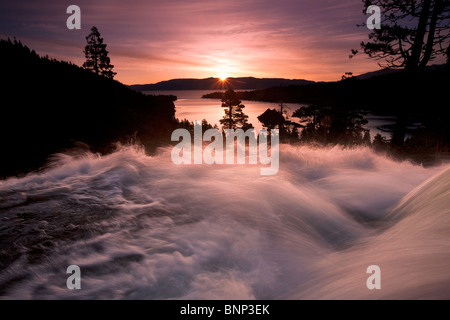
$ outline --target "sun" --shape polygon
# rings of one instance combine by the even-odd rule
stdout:
[[[223,73],[222,73],[218,75],[218,78],[223,82],[227,80],[228,76]]]
[[[222,82],[224,82],[229,78],[230,74],[230,69],[228,66],[224,65],[223,65],[218,68],[217,67],[215,74],[216,72],[216,77]]]
[[[228,61],[220,61],[220,63],[213,69],[214,71],[215,76],[218,80],[219,82],[224,83],[225,83],[230,80],[230,77],[233,77],[239,70],[237,66]]]

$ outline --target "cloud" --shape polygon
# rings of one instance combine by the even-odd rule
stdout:
[[[132,1],[104,0],[92,1],[80,0],[76,3],[81,9],[82,30],[68,30],[64,24],[68,16],[65,11],[70,2],[39,1],[23,0],[19,2],[0,3],[0,36],[17,36],[41,54],[48,54],[60,59],[68,59],[80,65],[84,58],[82,51],[91,26],[97,26],[108,46],[118,79],[126,83],[153,82],[179,77],[202,77],[215,76],[214,72],[225,65],[229,67],[232,76],[270,76],[330,80],[337,79],[352,67],[348,60],[349,49],[358,47],[360,41],[365,39],[368,30],[357,29],[356,24],[363,22],[362,4],[353,0],[336,1],[332,0],[283,0],[211,1],[207,0],[195,1],[174,0],[158,1],[136,0]],[[364,59],[352,59],[351,63],[359,70],[372,71],[377,66]]]

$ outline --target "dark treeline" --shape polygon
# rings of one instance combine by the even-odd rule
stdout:
[[[396,124],[390,128],[391,139],[385,139],[378,135],[373,142],[374,148],[379,151],[385,151],[402,158],[406,157],[426,165],[449,155],[450,137],[448,126],[450,104],[447,91],[450,83],[450,72],[444,66],[415,73],[397,72],[361,80],[351,76],[336,82],[324,82],[298,86],[280,86],[261,90],[238,92],[239,99],[243,100],[285,103],[303,103],[309,105],[294,112],[293,116],[300,120],[301,126],[295,126],[291,121],[275,123],[285,132],[286,139],[291,142],[308,142],[344,144],[372,144],[364,127],[367,122],[364,117],[368,113],[379,115],[396,117]],[[205,95],[204,98],[221,98],[222,92]],[[263,117],[270,127],[276,116],[269,118],[267,114]],[[420,124],[415,130],[411,129],[412,124]],[[302,126],[301,134],[296,130]],[[407,131],[411,136],[406,138]]]
[[[16,40],[0,40],[0,68],[2,76],[0,118],[0,140],[2,155],[0,162],[0,177],[24,173],[40,168],[46,162],[49,155],[73,147],[78,141],[87,144],[93,152],[107,153],[113,150],[115,142],[128,143],[132,140],[143,144],[149,152],[162,143],[170,141],[170,133],[179,125],[175,118],[174,96],[147,96],[133,90],[117,81],[101,76],[70,63],[42,57]]]
[[[293,103],[308,103],[322,105],[326,104],[364,107],[371,110],[392,114],[409,101],[414,111],[422,111],[424,106],[419,103],[425,103],[436,109],[441,109],[439,105],[449,82],[449,74],[444,67],[430,69],[421,73],[411,74],[400,72],[382,75],[360,80],[354,77],[342,81],[330,82],[320,82],[303,85],[279,86],[264,89],[249,91],[238,91],[240,100]],[[216,92],[202,96],[205,98],[221,99],[223,92]]]

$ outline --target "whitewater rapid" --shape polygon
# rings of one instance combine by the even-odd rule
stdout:
[[[276,176],[261,176],[259,166],[251,165],[176,165],[171,162],[169,149],[161,149],[155,156],[148,156],[137,147],[120,147],[115,153],[102,157],[87,152],[55,155],[45,170],[22,177],[0,181],[0,298],[5,299],[348,299],[450,299],[450,205],[450,168],[445,165],[427,168],[404,162],[397,162],[376,154],[367,148],[344,149],[339,147],[321,148],[281,145],[280,150],[280,170]],[[66,286],[68,265],[80,266],[82,290],[69,290]],[[381,270],[381,290],[369,290],[366,286],[368,265],[378,265]]]

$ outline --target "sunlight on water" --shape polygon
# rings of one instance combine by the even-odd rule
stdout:
[[[144,91],[145,94],[160,95],[175,95],[179,99],[175,101],[176,111],[176,117],[180,120],[186,119],[192,122],[205,119],[212,125],[216,124],[220,127],[219,121],[225,114],[223,109],[221,106],[221,99],[201,99],[203,95],[217,91],[218,90],[176,90],[174,91]],[[269,108],[272,109],[280,109],[280,105],[277,103],[254,101],[241,101],[245,106],[244,113],[249,116],[248,120],[254,127],[257,132],[263,128],[261,122],[256,118]],[[288,104],[283,104],[283,108],[289,118],[290,117],[294,111],[305,104],[298,104],[290,103]],[[292,122],[299,119],[294,118],[290,118]]]
[[[170,159],[170,149],[161,149],[158,155],[150,158],[137,148],[125,147],[103,158],[89,153],[76,156],[59,155],[45,172],[0,181],[0,254],[0,298],[165,299],[211,299],[432,298],[449,298],[450,228],[448,203],[450,170],[443,167],[427,168],[389,160],[365,148],[354,149],[297,147],[283,145],[280,149],[280,172],[274,176],[261,176],[257,165],[174,165]],[[65,269],[72,263],[81,267],[81,290],[67,290]],[[381,290],[368,290],[366,268],[373,263],[381,267]]]

